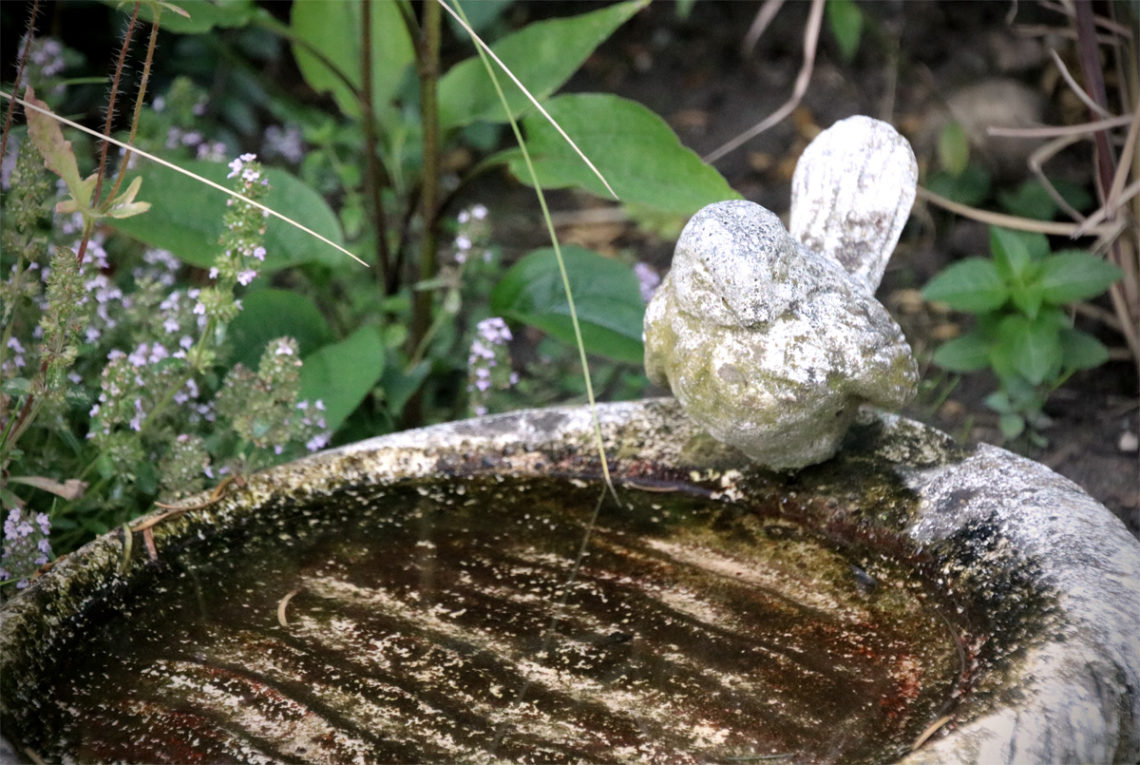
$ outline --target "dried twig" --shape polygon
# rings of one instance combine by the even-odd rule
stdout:
[[[813,0],[809,17],[804,32],[804,60],[796,79],[791,97],[780,107],[766,118],[748,130],[732,139],[704,157],[704,161],[711,164],[777,124],[793,112],[800,103],[810,81],[813,70],[824,7],[824,0]]]
[[[1055,221],[1042,221],[975,208],[955,202],[919,186],[917,190],[917,197],[937,206],[968,218],[992,225],[1018,230],[1036,232],[1051,235],[1075,237],[1079,235],[1088,236],[1101,236],[1113,230],[1106,226],[1093,227],[1080,234],[1076,233],[1080,227],[1078,224]]]

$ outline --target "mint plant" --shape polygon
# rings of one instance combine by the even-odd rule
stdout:
[[[971,331],[938,347],[932,361],[948,371],[971,372],[989,367],[996,374],[1001,387],[986,399],[987,406],[999,413],[1001,431],[1008,440],[1024,434],[1037,445],[1046,443],[1039,431],[1047,422],[1042,411],[1049,395],[1078,370],[1096,367],[1108,359],[1107,349],[1092,336],[1073,327],[1065,305],[1098,296],[1122,275],[1118,267],[1087,252],[1078,250],[1051,252],[1045,235],[990,227],[991,258],[972,257],[953,264],[929,282],[923,291],[927,300],[943,302],[957,310],[976,315],[976,325]]]

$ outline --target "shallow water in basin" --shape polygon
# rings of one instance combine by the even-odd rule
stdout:
[[[623,491],[626,508],[604,504],[579,568],[574,566],[598,498],[598,487],[552,479],[504,486],[484,479],[396,489],[364,506],[334,504],[304,509],[266,534],[252,527],[233,531],[226,543],[162,550],[154,572],[91,614],[89,640],[75,645],[45,693],[42,741],[23,736],[41,756],[89,761],[521,762],[638,761],[679,762],[871,762],[895,760],[948,705],[962,668],[956,631],[913,573],[877,555],[869,561],[771,513],[690,493]]]

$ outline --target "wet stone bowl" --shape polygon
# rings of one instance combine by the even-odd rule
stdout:
[[[617,500],[605,489],[589,410],[566,407],[493,416],[382,437],[328,452],[253,476],[217,503],[153,525],[154,558],[141,534],[110,533],[61,561],[0,611],[0,713],[5,761],[288,762],[1134,762],[1140,754],[1140,546],[1105,508],[1047,468],[992,447],[964,451],[939,432],[891,415],[864,412],[834,460],[787,475],[755,470],[741,455],[701,434],[669,399],[600,406],[600,423]]]

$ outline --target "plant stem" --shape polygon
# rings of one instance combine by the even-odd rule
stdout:
[[[130,46],[141,3],[136,2],[126,30],[112,79],[106,111],[106,116],[103,133],[108,137],[111,133],[119,87],[122,77],[126,56]],[[106,170],[106,162],[109,151],[110,143],[104,139],[100,152],[95,189],[92,196],[92,204],[97,206],[101,193],[102,185]],[[93,221],[85,215],[85,223],[82,238],[77,253],[77,260],[82,264],[93,227]]]
[[[372,0],[362,0],[361,51],[362,83],[360,94],[365,151],[365,194],[371,206],[376,235],[377,257],[379,268],[378,276],[385,294],[392,294],[399,286],[399,276],[392,268],[388,243],[386,217],[381,194],[384,174],[378,155],[378,135],[373,97],[373,87],[371,22]]]
[[[160,26],[161,5],[156,5],[150,32],[147,51],[130,126],[130,133],[127,141],[128,145],[133,145],[145,100],[145,96],[150,74]],[[126,149],[120,164],[114,185],[107,197],[107,207],[114,200],[118,193],[124,180],[130,162],[131,154],[130,149]]]
[[[428,1],[424,6],[423,22],[417,44],[417,67],[420,84],[423,155],[422,185],[419,208],[423,226],[417,282],[429,280],[435,276],[437,265],[436,221],[438,209],[440,148],[437,89],[439,70],[441,12],[438,3]],[[432,319],[433,290],[414,291],[412,322],[408,345],[409,353],[414,353],[430,330]],[[417,424],[422,418],[422,395],[418,392],[409,401],[405,411],[405,424]]]
[[[18,92],[23,79],[23,74],[31,44],[34,37],[35,24],[39,9],[39,0],[35,0],[28,17],[27,30],[23,48],[20,58],[12,91],[15,96]],[[17,104],[14,100],[9,104],[0,141],[0,158],[6,155],[6,147],[12,121]]]

